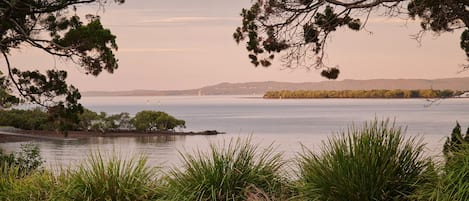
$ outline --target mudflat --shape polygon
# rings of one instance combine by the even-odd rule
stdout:
[[[57,140],[67,140],[80,139],[94,137],[130,137],[153,136],[183,135],[212,135],[223,134],[225,133],[214,130],[209,130],[197,132],[167,131],[154,131],[150,132],[130,131],[111,131],[107,132],[87,131],[69,131],[66,137],[63,133],[54,131],[34,130],[17,130],[9,132],[0,132],[0,143],[5,142],[24,141],[28,141],[32,139]]]

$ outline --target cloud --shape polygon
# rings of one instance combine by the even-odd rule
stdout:
[[[239,21],[240,19],[241,18],[233,17],[170,17],[168,18],[150,19],[142,20],[141,23],[166,23],[173,24],[178,23],[176,24],[185,23],[189,23],[208,22],[216,22],[235,21]]]
[[[151,53],[168,52],[189,52],[200,51],[200,49],[194,48],[121,48],[117,51],[123,53]]]
[[[400,24],[402,25],[410,22],[412,22],[408,20],[410,19],[404,19],[397,17],[372,17],[368,19],[367,23],[378,24]]]

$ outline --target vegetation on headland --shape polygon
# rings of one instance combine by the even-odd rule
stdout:
[[[146,164],[146,158],[139,156],[129,160],[113,156],[105,160],[99,152],[90,155],[88,159],[76,168],[66,169],[54,174],[37,166],[26,171],[23,164],[29,161],[41,161],[38,155],[22,154],[0,155],[1,176],[0,181],[0,200],[211,200],[215,201],[224,200],[348,200],[356,201],[387,200],[467,200],[469,196],[469,182],[467,165],[469,161],[469,143],[464,140],[469,133],[463,135],[456,127],[445,144],[445,155],[443,163],[434,163],[431,158],[425,155],[423,145],[416,138],[405,139],[400,129],[387,121],[376,120],[361,127],[350,127],[348,131],[331,138],[324,143],[320,152],[312,152],[307,149],[294,160],[288,161],[284,160],[282,154],[269,147],[263,150],[251,143],[250,139],[237,139],[221,146],[212,145],[210,152],[197,152],[193,154],[182,154],[183,165],[172,169],[168,172],[162,172]]]
[[[407,90],[395,89],[391,90],[383,89],[377,89],[375,90],[311,90],[298,90],[292,91],[288,90],[276,91],[269,91],[264,94],[263,98],[272,99],[296,99],[331,98],[445,98],[454,97],[462,94],[463,92],[459,91],[447,90],[435,90],[431,89],[411,90]]]
[[[9,126],[26,130],[40,130],[59,131],[65,134],[69,131],[91,131],[104,133],[108,132],[125,131],[157,132],[162,131],[173,131],[178,128],[185,128],[185,121],[176,118],[164,112],[158,111],[142,111],[137,113],[134,117],[130,117],[130,114],[125,112],[117,114],[109,115],[104,112],[97,113],[87,109],[80,113],[74,121],[68,121],[65,123],[57,123],[57,118],[50,117],[47,112],[38,108],[30,110],[22,110],[16,109],[4,110],[0,110],[0,126]]]

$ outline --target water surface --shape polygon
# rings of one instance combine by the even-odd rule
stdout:
[[[116,152],[125,155],[144,153],[148,155],[150,164],[166,167],[179,164],[180,160],[178,151],[191,152],[197,149],[207,150],[210,142],[220,143],[239,136],[244,137],[252,136],[253,142],[259,144],[261,149],[273,143],[277,147],[277,151],[284,152],[287,158],[293,158],[297,152],[301,151],[300,143],[312,149],[317,151],[321,145],[321,141],[353,124],[358,125],[376,118],[381,119],[388,118],[395,120],[396,124],[407,128],[407,136],[422,136],[427,144],[428,154],[438,154],[445,139],[458,120],[466,128],[469,124],[469,99],[447,99],[439,101],[427,108],[429,102],[423,99],[317,99],[281,100],[263,99],[258,97],[222,96],[175,96],[171,97],[84,97],[82,102],[84,106],[94,111],[101,111],[111,114],[123,112],[128,112],[132,115],[142,110],[157,110],[164,111],[178,118],[186,120],[187,131],[218,130],[228,134],[213,136],[193,136],[107,137],[97,137],[75,141],[35,141],[40,147],[48,166],[74,164],[84,159],[91,150],[99,150],[103,152]],[[0,147],[8,151],[16,150],[21,143],[0,143]]]

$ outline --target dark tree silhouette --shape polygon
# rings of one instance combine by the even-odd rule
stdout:
[[[12,49],[20,49],[28,46],[39,49],[49,54],[60,58],[64,58],[81,66],[87,74],[98,76],[103,70],[113,74],[118,65],[113,51],[117,50],[116,36],[102,26],[99,16],[88,14],[84,21],[76,13],[78,6],[95,4],[102,6],[111,1],[122,4],[125,0],[0,0],[0,50],[6,66],[7,75],[0,78],[0,96],[1,106],[7,106],[18,102],[20,98],[25,101],[34,103],[45,107],[59,119],[70,117],[70,113],[82,112],[82,107],[78,102],[81,96],[78,90],[74,86],[66,84],[67,72],[63,70],[49,70],[44,73],[37,70],[32,71],[15,68],[9,58]]]
[[[469,32],[468,28],[469,22],[469,0],[254,0],[250,8],[241,10],[242,25],[238,27],[233,35],[236,42],[246,41],[246,48],[249,53],[249,57],[254,65],[268,67],[277,54],[283,53],[281,59],[285,66],[291,68],[301,67],[323,69],[321,75],[330,79],[337,79],[339,72],[338,68],[325,65],[323,61],[325,54],[325,47],[331,33],[341,28],[346,28],[358,31],[364,29],[369,18],[373,13],[391,17],[406,16],[413,20],[420,19],[422,30],[415,36],[419,40],[424,32],[429,31],[440,33],[461,29],[466,30],[462,33],[460,46],[469,58]]]

